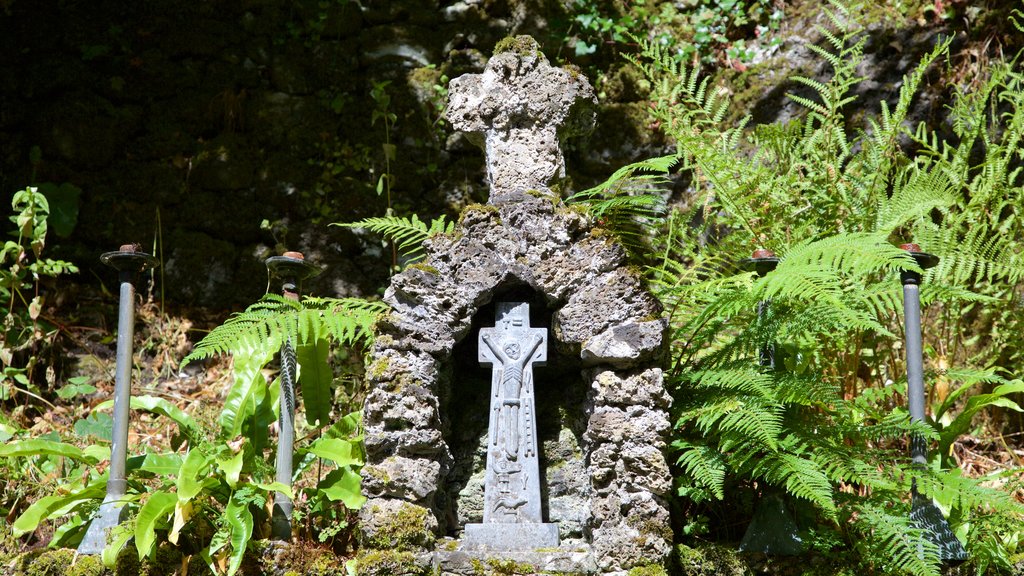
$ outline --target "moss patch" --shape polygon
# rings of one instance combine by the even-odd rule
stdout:
[[[436,267],[426,264],[422,262],[416,262],[418,263],[411,264],[407,266],[407,269],[411,269],[420,271],[429,274],[437,276],[440,275],[440,271]]]
[[[427,528],[427,515],[429,511],[423,507],[404,502],[395,514],[384,515],[381,511],[374,510],[375,515],[380,514],[377,528],[372,535],[366,535],[364,543],[368,548],[383,549],[406,550],[427,545],[433,542],[435,538],[434,534]]]
[[[357,573],[363,576],[416,576],[428,574],[428,570],[424,567],[418,565],[414,555],[410,552],[403,552],[392,550],[373,550],[361,552],[357,557]]]
[[[486,220],[493,216],[500,225],[499,209],[496,206],[484,204],[474,203],[466,206],[461,212],[457,220],[461,226],[468,217],[479,215],[481,220]]]
[[[328,547],[301,540],[288,544],[263,540],[255,540],[250,542],[249,548],[246,553],[246,560],[239,574],[249,576],[280,574],[283,570],[285,575],[289,573],[304,576],[344,576],[348,573],[345,568],[346,558],[338,556]],[[208,572],[204,568],[194,573],[190,566],[189,574],[204,574]]]
[[[533,57],[547,59],[541,50],[539,43],[532,36],[526,35],[519,35],[506,37],[496,43],[494,51],[494,55],[511,52],[523,57]]]
[[[483,562],[477,560],[473,560],[474,572],[483,575],[501,575],[508,576],[537,574],[536,568],[531,564],[523,562],[517,562],[511,559],[489,559]]]
[[[74,549],[57,549],[32,552],[23,555],[14,562],[14,574],[29,576],[98,576],[107,573],[102,565],[100,558],[96,556],[79,556],[76,560]]]
[[[708,544],[695,549],[681,544],[676,549],[677,558],[682,573],[694,576],[745,576],[752,573],[741,558],[737,550],[724,546]]]
[[[667,572],[663,566],[655,564],[650,565],[635,567],[628,571],[628,576],[668,576]]]

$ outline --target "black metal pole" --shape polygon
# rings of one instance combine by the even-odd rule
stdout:
[[[295,389],[297,369],[296,352],[293,344],[289,339],[283,343],[280,351],[281,365],[281,381],[278,448],[276,458],[276,481],[291,486],[294,437]],[[314,266],[306,262],[301,252],[287,252],[283,255],[267,258],[266,263],[271,276],[282,279],[282,295],[286,298],[297,301],[300,297],[300,285],[302,280],[316,275],[320,271]],[[291,540],[291,519],[293,511],[293,502],[285,493],[275,493],[272,517],[272,537],[279,540]]]
[[[120,287],[112,439],[111,455],[105,497],[98,514],[91,522],[78,549],[79,554],[100,554],[105,547],[109,530],[120,523],[123,499],[127,489],[126,472],[128,429],[130,407],[132,359],[133,354],[135,274],[158,265],[157,259],[151,255],[136,251],[136,245],[123,245],[119,251],[106,253],[101,256],[101,262],[118,270]]]
[[[741,261],[741,266],[748,270],[753,269],[761,279],[774,270],[780,261],[772,251],[765,249],[754,250],[752,257]],[[759,362],[762,367],[775,368],[775,342],[766,342],[759,353]],[[769,312],[770,300],[763,300],[758,303],[757,310],[757,317],[759,322],[763,321]]]
[[[740,544],[740,550],[744,552],[760,552],[768,555],[781,556],[799,555],[807,549],[799,534],[799,529],[787,505],[785,494],[771,486],[765,486],[754,512],[754,516],[746,531]],[[747,270],[754,270],[761,279],[776,269],[780,260],[771,250],[759,249],[754,251],[751,258],[743,259],[740,266]],[[771,341],[764,343],[759,352],[759,365],[769,370],[775,370],[775,343]],[[757,306],[757,317],[759,323],[764,321],[770,311],[771,301],[767,299],[759,302]]]
[[[922,281],[922,275],[916,271],[902,270],[901,277],[904,298],[905,346],[908,392],[908,407],[912,422],[925,422],[925,393],[923,379],[923,349],[921,331],[921,312],[919,287]],[[913,478],[911,488],[911,522],[924,531],[926,537],[938,547],[941,560],[952,563],[966,561],[967,554],[939,509],[930,499],[918,493],[916,478]],[[913,434],[910,439],[910,449],[913,466],[923,469],[927,466],[927,446],[924,438]],[[921,251],[917,244],[904,244],[899,247],[907,251],[922,270],[934,267],[938,262],[938,257]]]

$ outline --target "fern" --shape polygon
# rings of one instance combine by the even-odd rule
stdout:
[[[398,252],[404,256],[407,261],[413,262],[423,257],[423,242],[430,237],[439,234],[449,234],[455,231],[455,223],[447,221],[444,216],[432,220],[429,226],[414,213],[411,217],[388,216],[367,218],[358,222],[346,223],[334,223],[330,225],[354,228],[362,228],[381,235],[387,240],[394,243]]]
[[[667,379],[676,391],[674,441],[681,494],[708,507],[734,490],[769,484],[809,502],[834,523],[816,530],[838,530],[884,573],[936,574],[937,550],[910,524],[906,503],[911,478],[950,509],[950,522],[969,537],[967,547],[984,555],[977,566],[997,564],[1010,553],[989,528],[967,530],[979,521],[989,527],[1020,522],[1024,514],[1004,490],[994,490],[947,470],[921,471],[911,467],[904,442],[913,435],[945,447],[960,429],[941,432],[925,422],[911,422],[901,403],[903,357],[893,343],[901,338],[902,296],[897,273],[920,268],[897,245],[911,239],[940,257],[940,265],[926,272],[921,294],[936,327],[924,335],[953,367],[947,378],[988,383],[1007,393],[1013,385],[988,368],[1011,357],[1024,372],[1024,328],[1015,295],[1024,281],[1024,167],[1024,79],[1011,62],[995,64],[981,88],[957,95],[951,110],[954,138],[946,139],[927,127],[908,128],[907,116],[929,70],[948,53],[949,40],[940,41],[903,80],[895,105],[882,102],[860,130],[850,130],[846,112],[853,102],[864,42],[842,5],[826,13],[834,28],[822,29],[823,45],[808,47],[832,67],[831,79],[793,78],[804,91],[790,98],[805,108],[804,116],[785,125],[747,127],[747,120],[725,127],[728,96],[698,71],[679,63],[665,48],[637,39],[641,54],[629,58],[652,84],[652,117],[675,143],[677,160],[677,171],[689,174],[694,197],[688,208],[670,211],[650,245],[659,258],[647,274],[669,314],[673,361]],[[757,246],[773,250],[782,260],[765,278],[738,270],[737,262]],[[617,188],[637,172],[638,163],[594,189],[602,198],[636,191]],[[938,411],[963,409],[965,415],[994,396],[982,394],[973,404],[956,391]],[[992,322],[986,334],[968,341],[966,327]],[[764,349],[774,350],[774,369],[758,365]]]
[[[648,251],[648,246],[644,239],[650,235],[650,230],[664,217],[665,201],[660,195],[653,193],[668,182],[666,175],[678,161],[677,156],[665,156],[631,164],[619,169],[604,182],[595,187],[577,193],[567,199],[566,203],[584,206],[603,228],[611,231],[634,256]]]
[[[232,354],[255,343],[273,340],[281,342],[290,341],[300,345],[322,338],[329,338],[345,346],[358,343],[367,344],[372,336],[371,327],[377,316],[387,310],[386,304],[355,298],[334,299],[330,298],[306,298],[300,302],[272,294],[266,294],[261,300],[248,307],[245,311],[233,316],[205,336],[182,362],[182,366],[194,361],[222,354]]]
[[[925,576],[940,576],[939,568],[938,549],[920,530],[913,527],[907,514],[892,514],[879,506],[869,505],[858,506],[857,528],[869,537],[868,541],[879,557],[887,557],[894,565],[882,567],[890,571],[896,571]]]

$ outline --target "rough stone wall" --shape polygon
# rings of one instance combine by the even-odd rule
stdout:
[[[550,520],[570,519],[576,509],[583,534],[573,543],[591,547],[602,572],[615,573],[665,560],[671,539],[665,496],[671,484],[663,452],[669,400],[658,368],[666,325],[658,303],[625,264],[624,250],[578,212],[543,197],[497,207],[467,208],[455,233],[428,241],[426,260],[395,276],[384,298],[394,309],[378,326],[378,336],[368,370],[371,390],[364,413],[368,463],[362,474],[369,499],[360,516],[366,552],[360,570],[371,575],[393,567],[396,554],[424,568],[430,561],[428,553],[438,537],[455,534],[460,527],[450,508],[460,495],[445,493],[445,479],[453,464],[441,402],[457,344],[470,336],[476,313],[506,289],[525,286],[541,296],[551,313],[551,337],[559,353],[577,358],[581,370],[577,385],[587,387],[581,417],[585,418],[580,466],[588,478],[579,493],[548,493]],[[565,443],[544,443],[545,452],[558,450]],[[564,471],[549,466],[548,481]],[[545,454],[552,462],[565,456]]]

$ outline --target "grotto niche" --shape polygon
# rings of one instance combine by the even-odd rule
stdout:
[[[379,322],[367,374],[369,390],[364,409],[366,464],[361,475],[368,500],[359,514],[363,547],[359,560],[360,574],[420,574],[464,575],[486,573],[624,574],[632,568],[663,566],[672,540],[666,496],[672,484],[664,451],[670,401],[661,372],[666,325],[659,304],[628,265],[624,248],[582,211],[562,203],[556,191],[565,175],[560,145],[566,138],[593,129],[595,97],[589,82],[575,70],[552,67],[531,37],[518,37],[502,42],[482,74],[465,75],[451,81],[447,119],[485,149],[490,192],[488,204],[466,208],[454,232],[425,241],[425,259],[394,276],[384,296],[392,311]]]

